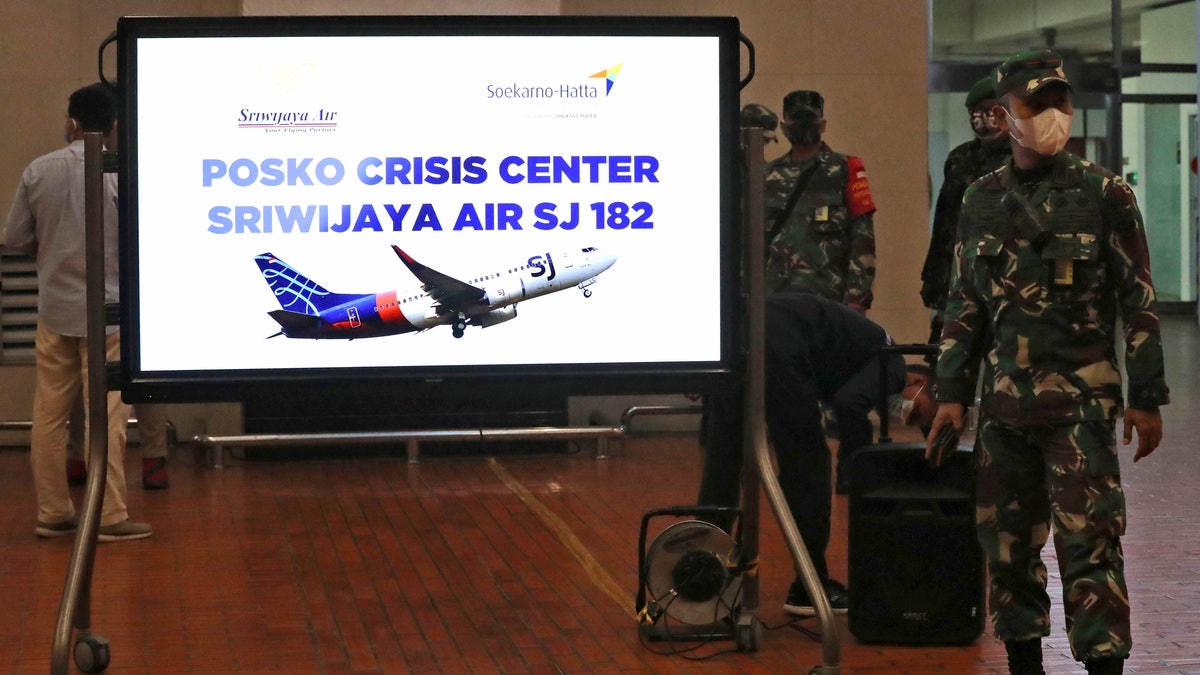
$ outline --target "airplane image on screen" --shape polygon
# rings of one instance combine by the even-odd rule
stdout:
[[[425,330],[440,325],[450,324],[454,338],[461,338],[468,325],[489,327],[515,318],[518,302],[573,287],[581,288],[585,297],[591,297],[589,286],[596,282],[596,277],[614,264],[616,257],[589,246],[558,253],[537,253],[509,264],[495,266],[468,280],[460,280],[419,263],[398,246],[392,245],[394,252],[421,283],[419,288],[360,294],[333,293],[302,274],[269,252],[256,255],[254,259],[282,308],[268,313],[281,326],[281,331],[268,337],[283,335],[290,338],[325,339],[349,339],[384,336]]]

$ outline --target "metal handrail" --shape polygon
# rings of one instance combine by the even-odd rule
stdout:
[[[0,422],[0,432],[27,431],[32,431],[32,420],[4,420]],[[139,420],[135,417],[131,417],[128,421],[128,429],[135,430],[139,428]],[[166,424],[168,439],[174,436],[176,432],[173,423],[168,420]]]
[[[645,415],[699,414],[703,410],[699,404],[678,406],[660,405],[633,405],[622,412],[619,426],[553,427],[401,430],[362,432],[322,432],[216,435],[197,434],[189,439],[188,443],[205,449],[209,468],[224,468],[224,447],[263,447],[297,445],[325,446],[334,445],[362,445],[392,442],[405,442],[408,462],[415,463],[419,458],[419,443],[428,441],[447,442],[514,440],[575,440],[594,439],[597,444],[595,458],[603,459],[609,458],[608,443],[611,439],[619,441],[629,433],[634,417]]]
[[[703,412],[703,407],[699,404],[691,404],[687,405],[635,405],[628,408],[624,411],[620,419],[620,426],[626,432],[630,432],[633,417],[643,415],[667,415],[690,414],[699,414]]]
[[[420,441],[472,441],[565,440],[594,439],[597,443],[596,458],[608,458],[607,440],[621,437],[624,432],[620,427],[592,427],[548,427],[405,430],[357,432],[314,432],[228,435],[223,436],[195,435],[189,442],[206,449],[209,468],[224,468],[224,447],[262,447],[296,445],[324,446],[337,445],[362,445],[401,441],[406,443],[408,462],[415,463],[418,459]]]

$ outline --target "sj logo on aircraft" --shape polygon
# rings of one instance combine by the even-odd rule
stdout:
[[[533,256],[528,259],[527,263],[530,268],[536,270],[529,274],[534,278],[549,274],[544,281],[551,281],[555,279],[556,273],[553,261],[549,252],[544,255],[545,263],[542,262],[544,256]]]

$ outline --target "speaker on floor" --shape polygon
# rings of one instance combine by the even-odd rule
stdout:
[[[939,468],[933,468],[924,460],[924,443],[886,443],[863,448],[852,458],[849,521],[849,630],[860,641],[885,644],[967,644],[977,639],[984,629],[985,614],[983,557],[974,532],[974,460],[968,447],[949,453]]]

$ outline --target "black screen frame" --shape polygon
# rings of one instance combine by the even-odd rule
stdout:
[[[119,319],[123,337],[118,378],[124,400],[131,402],[210,402],[274,396],[283,391],[321,397],[347,392],[430,397],[497,395],[516,390],[561,395],[704,393],[728,390],[741,380],[743,338],[740,317],[742,237],[740,198],[741,153],[737,114],[739,103],[739,31],[735,17],[391,16],[121,18],[116,32],[120,112],[118,158],[121,268]],[[392,35],[588,35],[713,36],[719,38],[720,258],[720,357],[718,361],[688,362],[344,368],[147,371],[141,365],[139,282],[137,43],[141,38],[271,36],[279,35],[321,36]],[[185,130],[181,130],[180,142],[188,142]]]

